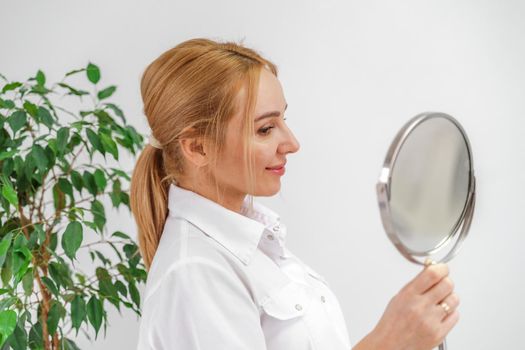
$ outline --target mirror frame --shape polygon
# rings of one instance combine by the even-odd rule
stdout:
[[[453,241],[450,251],[436,262],[447,262],[456,255],[463,241],[467,235],[471,224],[474,210],[476,194],[475,190],[476,184],[474,173],[472,152],[469,140],[463,128],[456,119],[449,115],[439,112],[424,112],[416,116],[410,120],[400,129],[393,141],[387,153],[376,188],[380,212],[383,225],[388,237],[400,253],[409,260],[417,264],[424,265],[425,261],[421,261],[416,257],[427,257],[439,251]],[[391,215],[390,206],[390,195],[392,170],[403,145],[406,140],[415,128],[422,123],[433,118],[445,118],[454,124],[460,132],[465,142],[467,149],[469,161],[469,183],[466,201],[462,212],[458,220],[449,234],[434,248],[430,250],[422,252],[412,250],[402,243],[394,227]]]

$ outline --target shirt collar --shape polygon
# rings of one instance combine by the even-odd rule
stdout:
[[[245,264],[249,263],[252,255],[257,248],[262,235],[265,229],[275,227],[279,225],[280,218],[277,213],[257,202],[253,201],[253,209],[249,209],[249,196],[245,198],[240,213],[228,209],[213,201],[194,192],[180,187],[175,184],[170,184],[168,202],[170,216],[183,218],[190,222],[219,243]],[[285,231],[282,231],[282,236],[283,243]]]

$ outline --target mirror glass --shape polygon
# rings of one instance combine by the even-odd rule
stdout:
[[[444,118],[428,118],[412,129],[399,150],[391,171],[391,177],[389,199],[392,224],[402,244],[415,254],[428,252],[440,247],[456,231],[467,203],[470,177],[470,155],[468,145],[460,129],[451,120]]]

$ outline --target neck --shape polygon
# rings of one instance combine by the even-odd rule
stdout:
[[[205,184],[198,182],[193,183],[182,180],[183,181],[178,181],[177,185],[182,188],[192,191],[208,199],[213,201],[226,208],[237,213],[241,213],[241,210],[246,194],[227,188],[218,188],[213,184]]]

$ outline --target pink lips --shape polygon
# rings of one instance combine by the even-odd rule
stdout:
[[[267,168],[265,169],[277,175],[284,175],[285,171],[285,164],[287,163],[283,163],[283,164],[278,166]]]

